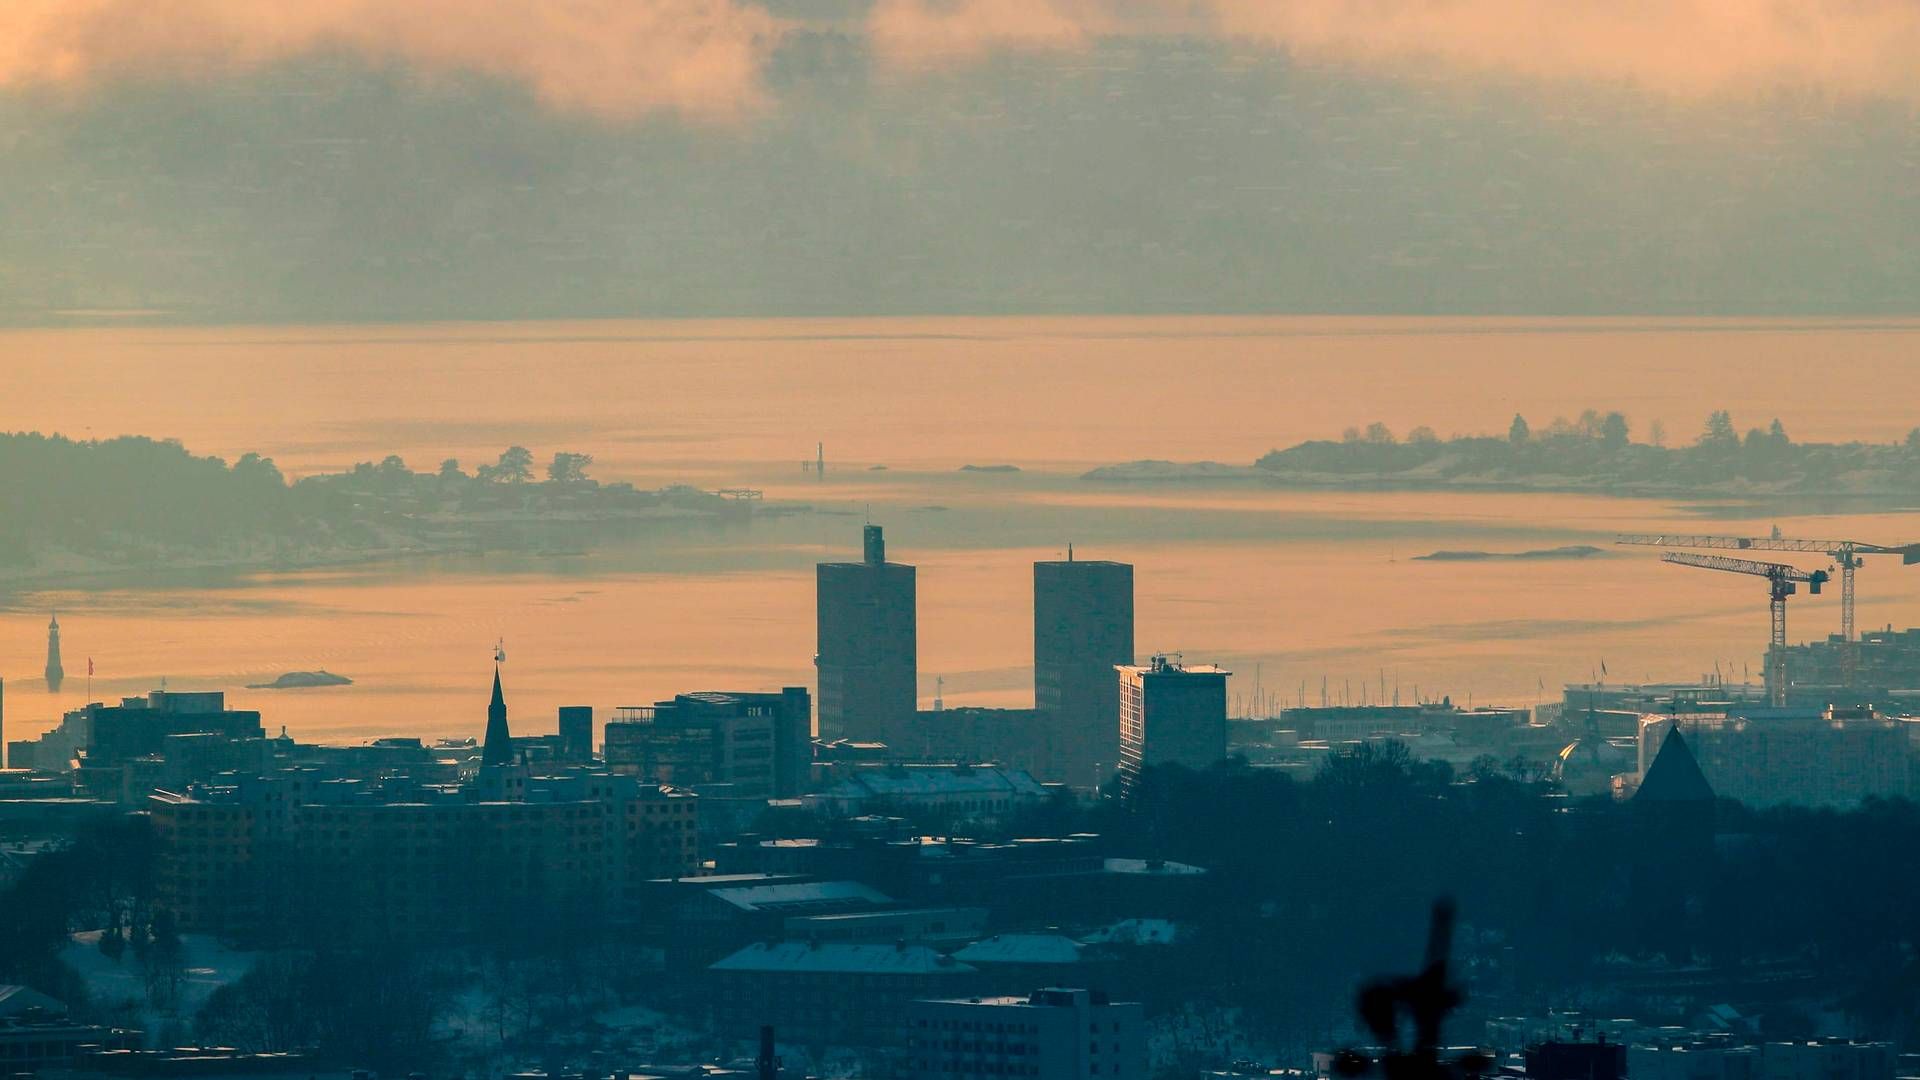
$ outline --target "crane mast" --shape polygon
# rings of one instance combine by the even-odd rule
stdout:
[[[1722,556],[1670,551],[1663,553],[1663,561],[1674,564],[1767,578],[1769,587],[1770,639],[1765,668],[1767,693],[1770,705],[1775,708],[1784,708],[1787,682],[1786,661],[1786,600],[1796,592],[1798,583],[1807,583],[1809,594],[1818,595],[1830,576],[1825,570],[1806,571],[1787,564],[1764,562]]]

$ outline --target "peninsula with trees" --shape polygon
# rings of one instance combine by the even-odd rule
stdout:
[[[531,450],[516,445],[470,471],[451,458],[430,471],[414,471],[399,456],[289,481],[271,459],[251,452],[232,462],[193,454],[177,442],[131,437],[83,441],[34,433],[0,434],[0,584],[18,585],[52,576],[73,577],[183,569],[289,569],[388,557],[508,551],[547,553],[581,551],[614,532],[630,532],[639,525],[700,521],[751,512],[761,504],[681,485],[650,491],[590,478],[591,454],[559,450],[542,465]]]
[[[1102,467],[1085,474],[1084,480],[1107,483],[1257,483],[1276,487],[1403,490],[1438,489],[1583,492],[1625,496],[1698,498],[1855,497],[1874,502],[1920,496],[1920,427],[1895,443],[1795,443],[1780,420],[1741,432],[1727,410],[1712,411],[1698,435],[1681,445],[1670,445],[1662,424],[1653,421],[1639,441],[1626,414],[1589,409],[1573,420],[1560,418],[1538,428],[1518,414],[1503,434],[1441,436],[1425,425],[1398,435],[1382,422],[1348,429],[1340,440],[1315,440],[1271,451],[1249,465],[1145,461]]]

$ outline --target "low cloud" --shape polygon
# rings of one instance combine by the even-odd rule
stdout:
[[[0,88],[43,86],[80,89],[118,78],[204,79],[253,70],[314,49],[345,49],[378,62],[394,62],[425,76],[470,73],[518,81],[548,106],[622,120],[662,112],[725,122],[750,113],[764,103],[762,68],[789,25],[763,8],[735,0],[374,0],[6,0],[0,3]]]
[[[877,50],[891,67],[908,70],[965,64],[1004,50],[1074,50],[1102,38],[1179,33],[1266,45],[1306,59],[1395,71],[1431,64],[1444,69],[1550,81],[1612,81],[1678,97],[1701,98],[1791,86],[1842,95],[1920,100],[1920,2],[1913,0],[1280,0],[877,0],[869,26]]]

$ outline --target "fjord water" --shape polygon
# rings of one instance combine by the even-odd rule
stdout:
[[[1795,439],[1893,441],[1920,421],[1920,322],[1157,318],[973,319],[969,318],[29,330],[0,333],[0,424],[88,438],[143,433],[230,458],[259,450],[295,476],[398,453],[419,470],[454,456],[470,469],[510,444],[593,453],[600,480],[752,487],[810,509],[722,526],[635,526],[630,542],[590,550],[414,560],[261,575],[198,570],[146,580],[43,581],[0,595],[0,677],[7,678],[7,737],[34,733],[83,700],[85,658],[95,659],[94,699],[170,687],[219,688],[305,739],[479,732],[495,638],[507,639],[509,701],[518,731],[551,730],[557,704],[632,705],[685,690],[811,683],[812,562],[856,555],[862,518],[886,524],[893,557],[919,564],[922,698],[942,675],[948,705],[1030,703],[1031,561],[1064,551],[1137,564],[1139,647],[1232,666],[1237,696],[1261,689],[1281,701],[1399,693],[1524,704],[1605,664],[1616,681],[1760,669],[1765,593],[1751,580],[1662,566],[1645,550],[1539,562],[1428,562],[1413,557],[1437,549],[1522,550],[1607,542],[1616,531],[1674,529],[1916,539],[1907,513],[1483,492],[1285,492],[1250,486],[1124,488],[1078,480],[1092,466],[1143,458],[1247,463],[1266,450],[1380,419],[1397,431],[1500,432],[1517,411],[1539,426],[1589,407],[1627,412],[1639,439],[1657,419],[1673,444],[1692,440],[1708,410],[1728,408],[1742,429],[1779,417]],[[1920,572],[1871,561],[1861,575],[1861,625],[1920,623]],[[61,611],[69,678],[58,696],[39,685],[47,611]],[[324,667],[356,679],[349,689],[247,691],[284,671]],[[1836,597],[1799,598],[1789,613],[1792,637],[1824,634],[1837,625]],[[827,477],[801,472],[824,442]],[[960,472],[967,465],[1018,465],[1020,472]]]

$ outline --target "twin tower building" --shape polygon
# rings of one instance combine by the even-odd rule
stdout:
[[[1061,780],[1078,787],[1095,787],[1121,765],[1121,678],[1115,668],[1134,664],[1134,568],[1126,563],[1069,559],[1034,563],[1034,641],[1035,709],[1030,722],[1038,749],[1031,757],[1043,779]],[[882,527],[867,525],[862,560],[817,565],[817,711],[821,741],[914,743],[914,725],[937,723],[939,714],[917,714],[916,567],[887,560]]]

